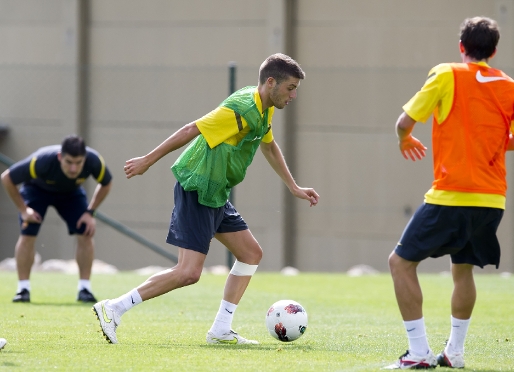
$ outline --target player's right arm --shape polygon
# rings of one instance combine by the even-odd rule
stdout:
[[[13,182],[10,175],[10,170],[8,169],[2,173],[1,178],[2,183],[7,193],[11,199],[14,203],[21,215],[22,220],[25,223],[41,223],[42,220],[40,215],[35,211],[31,208],[26,205],[21,195],[17,186]]]
[[[417,122],[425,122],[432,114],[436,115],[439,122],[443,122],[447,116],[451,107],[448,103],[453,101],[453,93],[454,87],[452,70],[449,64],[439,64],[430,70],[423,86],[403,107],[404,112],[399,117],[396,123],[396,131],[400,150],[404,158],[414,161],[417,159],[421,160],[425,155],[426,147],[416,138],[412,134],[414,127]],[[437,106],[437,115],[435,110]]]
[[[137,157],[126,161],[124,168],[127,179],[137,175],[142,175],[154,164],[160,159],[169,153],[185,145],[200,134],[200,132],[195,122],[193,122],[184,126],[169,137],[152,151],[146,155],[141,157]]]
[[[396,130],[399,143],[399,147],[402,154],[405,159],[410,159],[413,161],[417,159],[421,160],[425,156],[425,152],[427,149],[419,140],[412,135],[412,131],[416,123],[416,120],[410,117],[407,113],[403,112],[399,117],[396,124]]]

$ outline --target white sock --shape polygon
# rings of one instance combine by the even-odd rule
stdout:
[[[445,351],[449,354],[464,354],[464,344],[470,322],[470,319],[463,320],[455,318],[451,315],[451,331],[449,339],[446,346]]]
[[[143,301],[138,291],[134,287],[134,289],[119,297],[115,299],[107,301],[109,305],[115,308],[116,312],[121,316],[122,315],[133,307],[143,302]]]
[[[409,341],[409,351],[418,356],[423,356],[427,354],[430,350],[427,338],[425,329],[424,318],[419,318],[421,319],[410,321],[404,321],[405,327]]]
[[[30,281],[29,279],[27,280],[19,280],[18,283],[17,293],[21,292],[24,289],[28,289],[26,290],[30,291]]]
[[[77,287],[79,291],[83,289],[87,289],[90,293],[91,291],[92,293],[91,286],[90,280],[80,279]]]
[[[211,332],[219,336],[226,333],[230,332],[233,318],[235,310],[237,309],[237,305],[231,303],[224,300],[222,300],[217,314],[213,324],[209,332]]]

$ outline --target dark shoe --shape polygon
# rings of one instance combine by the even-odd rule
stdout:
[[[30,291],[25,288],[15,295],[12,301],[15,302],[30,302]]]
[[[464,362],[463,355],[461,354],[447,354],[443,349],[443,352],[437,356],[437,359],[439,366],[453,368],[464,368],[465,364]]]
[[[84,288],[78,292],[77,302],[78,301],[80,301],[86,303],[96,303],[97,301],[93,294],[89,291],[86,289]]]

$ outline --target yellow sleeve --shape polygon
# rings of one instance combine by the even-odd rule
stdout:
[[[402,108],[410,117],[419,122],[426,122],[429,117],[434,113],[440,124],[447,117],[451,109],[453,103],[454,85],[453,72],[449,64],[441,64],[431,69],[423,86]]]
[[[197,126],[211,148],[212,148],[224,142],[234,145],[238,144],[238,139],[243,138],[246,133],[248,132],[249,128],[244,118],[237,114],[232,110],[226,107],[218,107],[195,122]]]
[[[271,127],[270,127],[268,132],[266,133],[262,139],[262,142],[267,143],[268,143],[272,142],[274,138],[273,135]]]
[[[199,130],[206,140],[210,148],[213,148],[222,143],[226,143],[235,146],[247,135],[250,130],[250,128],[244,118],[229,108],[221,106],[215,109],[195,122]],[[269,112],[268,121],[269,131],[263,136],[262,141],[268,143],[274,139],[271,129],[271,123],[273,110]]]
[[[274,113],[274,108],[273,106],[269,108],[268,109],[268,127],[269,129],[267,133],[263,136],[262,141],[262,142],[267,143],[269,143],[273,141],[274,139],[272,131],[272,117]]]

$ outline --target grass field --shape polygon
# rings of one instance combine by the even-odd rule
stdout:
[[[257,273],[235,314],[234,329],[246,337],[259,340],[261,345],[209,345],[205,343],[205,335],[211,324],[219,305],[225,277],[205,273],[198,284],[168,294],[142,304],[125,314],[118,330],[118,344],[112,346],[103,339],[90,305],[75,303],[77,277],[73,275],[35,272],[32,277],[32,304],[11,303],[16,287],[16,274],[2,272],[0,276],[0,335],[9,341],[0,355],[0,370],[23,371],[87,371],[94,370],[117,371],[376,371],[395,360],[407,347],[407,341],[395,300],[389,275],[350,277],[343,274],[325,274],[305,273],[291,278],[275,273]],[[478,299],[466,343],[466,371],[514,371],[514,276],[504,278],[497,275],[477,275]],[[452,284],[449,276],[423,274],[420,279],[425,295],[425,320],[432,350],[440,352],[449,333],[449,300]],[[309,316],[309,326],[304,336],[293,343],[281,343],[268,335],[264,320],[266,311],[273,302],[287,298],[294,299],[305,307]],[[92,280],[94,292],[99,299],[117,297],[139,284],[146,278],[129,272],[115,275],[95,275]]]

